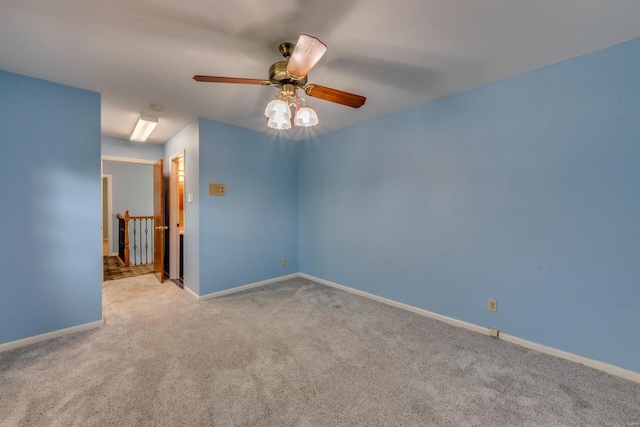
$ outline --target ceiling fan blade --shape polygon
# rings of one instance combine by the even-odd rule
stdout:
[[[316,38],[308,35],[302,34],[297,42],[289,60],[286,70],[290,77],[295,80],[300,80],[305,78],[309,72],[325,53],[327,49],[326,45]]]
[[[242,84],[264,85],[268,85],[271,83],[267,80],[255,79],[226,77],[210,76],[197,75],[192,78],[199,82],[229,83]]]
[[[304,89],[307,95],[332,102],[356,108],[361,107],[366,102],[366,97],[330,88],[318,85],[311,84],[306,86]]]

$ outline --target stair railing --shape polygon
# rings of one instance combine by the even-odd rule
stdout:
[[[146,264],[154,262],[154,241],[154,216],[130,216],[126,209],[124,215],[118,213],[116,216],[119,222],[118,256],[125,266]],[[131,249],[130,245],[133,239],[133,245]]]

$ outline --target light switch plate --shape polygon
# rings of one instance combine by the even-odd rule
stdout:
[[[191,193],[187,195],[187,202],[189,203],[193,203],[194,198],[192,193]]]

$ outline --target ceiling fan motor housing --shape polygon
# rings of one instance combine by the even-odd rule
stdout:
[[[307,83],[307,79],[306,75],[303,79],[296,80],[291,78],[286,69],[287,68],[288,60],[275,62],[269,69],[269,81],[275,85],[280,86],[284,84],[292,84],[299,87],[304,87]]]

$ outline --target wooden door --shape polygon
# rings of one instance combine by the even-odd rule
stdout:
[[[154,195],[153,199],[154,209],[154,223],[155,227],[154,234],[154,273],[161,284],[164,280],[164,242],[165,232],[168,228],[164,223],[164,199],[165,195],[164,190],[163,159],[159,159],[153,166],[153,189]]]

